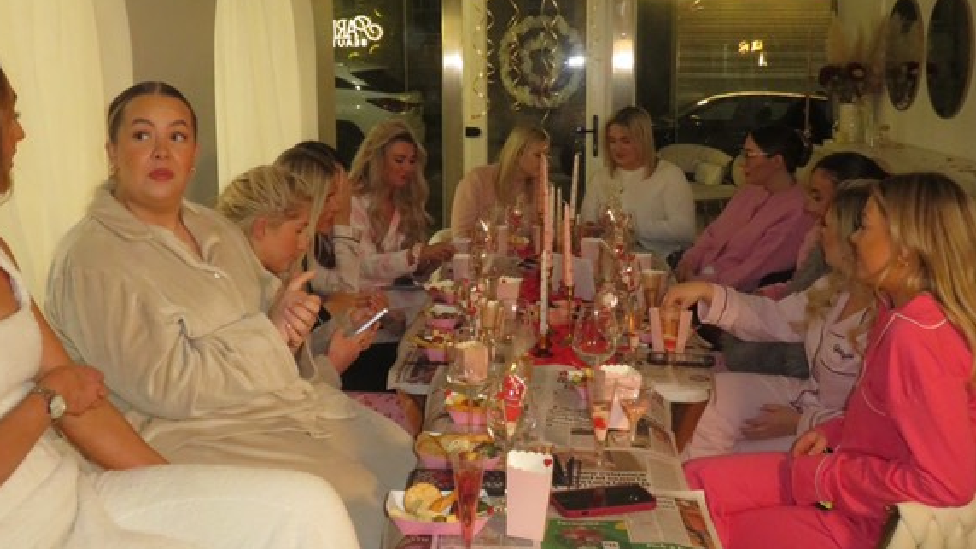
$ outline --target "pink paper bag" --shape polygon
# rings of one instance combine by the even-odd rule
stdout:
[[[511,451],[507,455],[506,476],[506,535],[534,540],[541,542],[544,537],[552,478],[553,459],[551,455],[533,452]]]

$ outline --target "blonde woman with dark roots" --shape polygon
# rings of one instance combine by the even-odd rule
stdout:
[[[195,465],[172,465],[142,440],[108,399],[101,372],[72,360],[32,301],[8,248],[0,239],[0,481],[0,547],[127,548],[176,548],[357,547],[351,522],[336,493],[326,483],[310,475],[277,470]],[[10,170],[17,142],[25,137],[15,110],[16,95],[0,67],[0,198],[11,192]],[[65,452],[61,437],[76,447],[91,463],[80,467],[81,458]],[[119,332],[102,333],[105,343],[116,342]],[[124,268],[123,262],[111,265],[112,269]]]
[[[142,82],[123,91],[110,105],[107,122],[108,150],[114,176],[97,190],[85,217],[63,239],[51,270],[46,307],[60,337],[73,356],[99,366],[108,385],[142,435],[171,462],[247,465],[308,472],[327,480],[343,500],[362,547],[378,547],[386,522],[382,509],[388,490],[402,488],[415,463],[411,438],[395,423],[358,404],[328,383],[301,379],[293,350],[307,337],[317,317],[320,300],[303,289],[311,274],[293,276],[286,285],[259,262],[243,232],[218,213],[183,199],[197,154],[197,123],[191,105],[177,89],[160,82]]]
[[[424,174],[427,153],[404,121],[397,119],[389,119],[378,124],[371,129],[355,156],[349,174],[353,191],[350,220],[352,227],[362,230],[362,283],[364,287],[385,287],[401,277],[417,274],[422,275],[430,272],[453,255],[453,247],[450,243],[426,244],[431,219],[425,209],[429,191]]]
[[[217,210],[241,229],[262,265],[269,271],[287,281],[306,250],[316,228],[309,223],[316,210],[321,210],[325,193],[317,192],[303,179],[281,168],[270,166],[260,166],[235,177],[225,188],[218,199]],[[346,370],[363,350],[371,346],[376,330],[369,330],[357,336],[349,337],[329,324],[312,333],[317,343],[307,342],[313,354],[324,353],[328,364],[315,365],[306,355],[300,354],[298,358],[305,378],[322,380],[337,388],[341,386],[337,376]]]
[[[451,228],[454,235],[470,235],[479,219],[489,219],[498,210],[521,203],[524,212],[536,212],[535,200],[538,194],[536,190],[540,179],[541,157],[549,153],[549,137],[545,130],[536,126],[516,126],[510,133],[499,153],[497,162],[471,170],[458,185],[455,192],[451,216]]]
[[[602,212],[608,207],[620,208],[632,216],[635,236],[641,247],[663,258],[693,241],[695,236],[695,211],[691,188],[683,171],[677,166],[658,157],[653,137],[651,118],[645,110],[639,107],[625,107],[616,113],[606,124],[604,130],[605,165],[588,179],[581,209],[582,221],[591,223],[599,221]]]

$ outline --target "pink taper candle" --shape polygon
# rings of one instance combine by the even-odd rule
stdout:
[[[562,237],[563,245],[562,249],[563,257],[563,262],[562,266],[563,274],[563,281],[566,286],[573,286],[574,282],[573,275],[573,266],[574,261],[572,249],[571,232],[572,207],[569,203],[564,206],[564,212],[562,226]],[[571,298],[573,296],[566,296]]]

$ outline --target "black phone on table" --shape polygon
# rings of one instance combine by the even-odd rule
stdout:
[[[550,501],[561,516],[571,518],[591,517],[623,514],[632,512],[653,510],[656,506],[656,499],[644,488],[638,484],[623,484],[612,486],[603,486],[555,492],[550,495]]]

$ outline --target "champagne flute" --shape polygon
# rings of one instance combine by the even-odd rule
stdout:
[[[462,533],[466,549],[471,549],[474,535],[474,525],[476,518],[478,502],[480,497],[485,466],[485,458],[476,452],[465,451],[463,452],[452,452],[449,456],[453,472],[455,492],[457,497],[457,511],[458,519],[462,527]]]
[[[596,468],[604,466],[608,431],[613,392],[613,388],[608,389],[602,379],[592,378],[587,385],[589,409],[596,448]]]
[[[618,400],[625,415],[627,416],[629,424],[629,441],[632,446],[636,436],[636,431],[639,420],[646,414],[650,406],[651,394],[651,389],[646,383],[642,382],[639,388],[629,387],[618,385]]]

